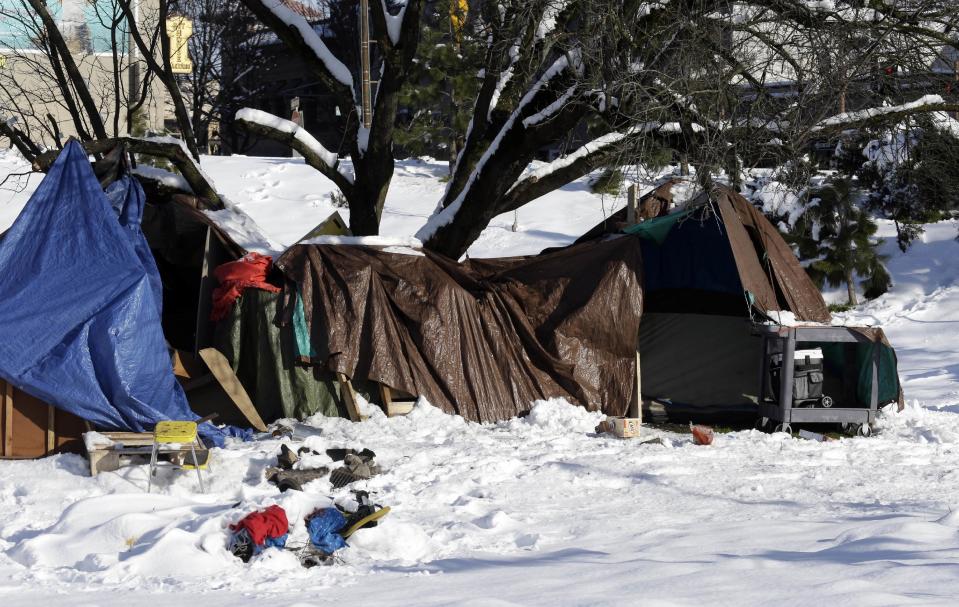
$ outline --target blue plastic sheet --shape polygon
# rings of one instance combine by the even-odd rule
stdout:
[[[160,277],[140,228],[144,199],[137,181],[127,178],[110,186],[110,200],[103,192],[79,143],[70,141],[0,244],[0,301],[4,302],[0,322],[0,376],[24,391],[108,430],[150,431],[158,420],[196,420],[174,375],[161,326]],[[217,430],[205,424],[201,435],[217,434]]]
[[[306,521],[308,534],[313,545],[326,554],[330,554],[348,545],[342,536],[336,533],[346,525],[346,520],[340,511],[335,508],[327,508],[316,511]]]

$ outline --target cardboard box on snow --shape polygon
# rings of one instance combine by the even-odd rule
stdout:
[[[598,426],[596,431],[599,431],[611,433],[621,438],[637,438],[640,436],[641,420],[638,418],[615,417],[609,417]]]

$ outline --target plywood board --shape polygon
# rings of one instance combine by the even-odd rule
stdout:
[[[342,373],[336,373],[341,386],[341,394],[350,419],[355,422],[360,421],[362,418],[358,406],[355,391],[349,379]]]
[[[267,427],[251,401],[248,394],[236,376],[229,362],[224,355],[214,348],[205,348],[200,350],[199,354],[202,359],[225,392],[248,421],[252,427],[261,432],[265,432]]]

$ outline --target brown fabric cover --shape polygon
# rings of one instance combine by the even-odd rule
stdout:
[[[780,310],[775,291],[769,280],[758,255],[755,247],[745,227],[740,220],[732,201],[732,197],[724,190],[719,190],[713,195],[720,214],[733,254],[743,289],[752,293],[755,298],[755,302],[762,310],[769,311]]]
[[[617,416],[625,413],[635,384],[635,356],[642,305],[641,250],[638,238],[620,238],[605,242],[591,243],[533,257],[456,262],[427,251],[422,256],[399,254],[364,246],[296,245],[275,263],[301,292],[314,353],[310,362],[351,377],[366,378],[412,394],[423,394],[433,405],[475,421],[504,420],[525,412],[535,399],[558,397]]]
[[[820,291],[812,281],[780,233],[763,214],[739,194],[728,188],[723,188],[719,194],[720,201],[725,197],[734,209],[741,223],[758,241],[759,253],[765,255],[771,268],[771,272],[777,291],[785,301],[777,308],[766,308],[767,310],[782,309],[792,311],[799,320],[805,321],[830,323],[831,315]],[[741,276],[745,266],[740,266]],[[731,221],[725,220],[728,228]]]

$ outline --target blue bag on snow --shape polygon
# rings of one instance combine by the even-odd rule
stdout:
[[[346,525],[346,520],[342,513],[336,508],[325,508],[315,512],[306,519],[307,530],[311,543],[318,549],[327,554],[331,554],[337,550],[348,545],[343,537],[337,533]]]

